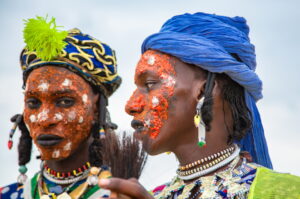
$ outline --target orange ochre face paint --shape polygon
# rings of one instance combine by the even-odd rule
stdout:
[[[173,96],[175,84],[175,70],[170,61],[171,56],[151,50],[147,50],[142,56],[136,68],[135,75],[135,81],[138,87],[135,91],[127,103],[126,108],[127,113],[133,115],[135,120],[143,121],[144,125],[144,133],[148,132],[151,138],[156,138],[165,122],[168,118],[168,111],[170,98]],[[147,86],[153,84],[151,87]]]
[[[76,74],[64,68],[52,66],[43,66],[43,67],[33,70],[30,74],[26,82],[24,116],[24,120],[32,138],[33,139],[41,154],[42,160],[59,159],[66,158],[89,136],[94,115],[93,106],[95,106],[93,100],[95,96],[89,84]]]

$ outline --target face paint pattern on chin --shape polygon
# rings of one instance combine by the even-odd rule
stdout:
[[[134,115],[136,120],[144,121],[143,122],[147,132],[147,128],[152,139],[156,138],[168,117],[169,102],[174,92],[175,82],[175,78],[176,73],[170,61],[171,56],[164,54],[158,53],[154,51],[150,50],[143,54],[136,68],[135,81],[138,82],[141,75],[148,71],[153,73],[159,78],[160,82],[159,86],[151,91],[151,89],[145,93],[138,90],[136,90],[128,102],[127,106],[131,109],[142,110],[135,114]]]
[[[94,118],[94,105],[96,108],[96,103],[92,102],[95,96],[90,85],[77,75],[65,69],[52,66],[44,66],[44,67],[36,69],[29,74],[26,84],[25,98],[24,117],[24,121],[30,130],[30,134],[38,148],[41,154],[43,160],[58,159],[62,159],[66,158],[75,151],[82,142],[89,136]],[[38,136],[47,134],[54,135],[61,137],[62,141],[53,146],[43,146],[38,144]],[[40,105],[38,107],[30,108],[30,105],[26,103],[28,99],[37,99]],[[47,83],[48,86],[47,90],[41,90],[39,86],[41,82]],[[84,102],[82,99],[83,92],[86,96]],[[70,106],[70,100],[74,102]]]

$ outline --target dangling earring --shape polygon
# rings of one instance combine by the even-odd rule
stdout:
[[[19,184],[24,184],[26,182],[27,178],[26,171],[27,173],[27,167],[25,165],[21,165],[19,168],[20,175],[18,176],[17,181]]]
[[[205,146],[206,145],[205,138],[206,132],[205,125],[202,119],[201,109],[203,105],[205,97],[202,97],[199,101],[196,108],[196,115],[194,117],[194,121],[195,125],[198,129],[198,146],[201,147]]]

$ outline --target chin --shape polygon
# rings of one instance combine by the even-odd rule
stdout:
[[[39,148],[39,150],[41,154],[41,159],[44,160],[53,160],[57,161],[65,159],[69,157],[71,153],[70,152],[72,151],[66,151],[60,148],[46,148],[48,149],[43,148]]]
[[[155,137],[157,138],[152,138],[149,136],[145,136],[142,141],[143,149],[150,155],[155,156],[153,155],[158,155],[167,151],[162,150],[164,149],[160,147],[163,146],[160,143],[159,136]]]

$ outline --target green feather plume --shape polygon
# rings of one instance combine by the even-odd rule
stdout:
[[[58,56],[67,44],[64,40],[67,37],[68,33],[67,31],[61,31],[57,29],[59,26],[56,25],[55,18],[52,17],[48,23],[46,18],[38,16],[35,18],[31,18],[27,20],[24,20],[25,24],[25,27],[23,31],[24,40],[27,45],[26,48],[30,51],[34,51],[37,53],[37,57],[42,59],[44,61],[49,61]]]

